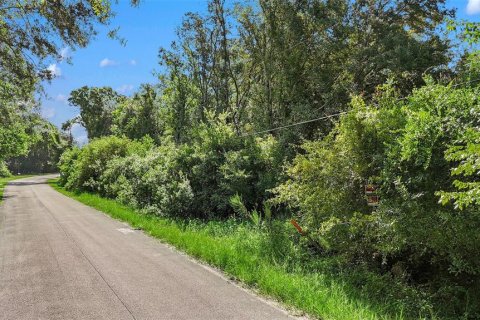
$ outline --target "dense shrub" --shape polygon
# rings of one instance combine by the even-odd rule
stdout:
[[[100,182],[104,187],[106,195],[116,198],[123,202],[143,209],[153,214],[162,215],[181,216],[187,214],[191,206],[193,194],[188,180],[183,172],[179,168],[177,160],[182,151],[172,143],[167,143],[159,147],[151,149],[145,154],[134,154],[121,158],[116,158],[108,163],[106,169],[101,176]]]
[[[105,170],[108,162],[118,157],[124,157],[134,153],[143,154],[148,150],[153,147],[152,139],[146,138],[140,141],[135,141],[125,138],[113,136],[103,137],[104,138],[95,139],[81,149],[67,152],[61,159],[59,165],[62,175],[61,181],[69,189],[78,189],[99,192],[104,195],[105,189],[100,181],[100,177]]]
[[[192,134],[190,143],[177,145],[165,135],[161,145],[154,148],[150,139],[135,141],[113,136],[96,139],[81,149],[73,149],[62,156],[60,163],[61,181],[67,188],[94,191],[156,214],[167,215],[224,218],[232,213],[229,203],[230,197],[238,193],[243,196],[248,207],[254,207],[262,203],[268,195],[268,190],[274,187],[280,179],[281,152],[278,143],[271,137],[264,138],[240,137],[235,133],[233,126],[227,123],[225,114],[215,119],[211,117],[207,121],[196,128]]]
[[[442,191],[438,193],[441,197],[442,204],[447,204],[450,200],[454,201],[455,208],[462,210],[472,205],[480,205],[480,182],[477,177],[480,170],[480,131],[470,126],[465,129],[465,135],[457,140],[455,144],[450,146],[446,153],[446,159],[458,165],[452,171],[452,175],[456,177],[453,186],[457,189],[454,191]]]
[[[398,98],[388,89],[378,97],[377,103],[367,106],[359,99],[353,100],[351,112],[343,117],[331,134],[324,139],[303,143],[304,153],[298,155],[287,169],[290,179],[276,188],[276,201],[299,210],[299,217],[313,238],[322,245],[326,252],[336,252],[347,256],[354,262],[365,262],[390,271],[395,275],[420,282],[436,279],[443,281],[438,292],[448,288],[457,288],[464,296],[479,284],[480,262],[480,236],[477,231],[480,226],[477,204],[454,189],[475,190],[477,178],[472,176],[476,159],[477,141],[473,138],[459,146],[466,136],[466,130],[477,130],[480,118],[477,88],[454,88],[430,84],[415,91],[407,100]],[[366,180],[372,180],[379,184],[381,201],[378,208],[367,207],[363,189]],[[452,174],[466,174],[471,183],[455,182],[452,187]],[[472,205],[460,212],[448,202],[454,198],[459,209],[462,202]],[[439,201],[439,195],[443,195],[444,207]],[[457,285],[445,285],[450,281],[454,281]]]
[[[59,161],[58,166],[60,173],[59,183],[65,186],[70,189],[72,189],[76,182],[74,178],[79,175],[75,175],[75,171],[76,169],[75,165],[81,150],[77,147],[73,147],[73,148],[66,150],[61,156]]]
[[[6,165],[4,161],[0,161],[0,177],[7,177],[11,175],[10,171],[9,171],[7,166]]]
[[[465,137],[467,128],[477,127],[480,121],[480,107],[477,88],[453,88],[431,84],[414,92],[403,108],[406,122],[395,142],[390,145],[385,154],[381,176],[384,201],[378,212],[382,222],[392,224],[390,250],[403,252],[408,252],[407,259],[417,267],[426,264],[455,273],[477,275],[480,271],[480,249],[477,245],[480,241],[480,235],[475,231],[480,225],[480,216],[476,213],[478,208],[473,207],[460,213],[452,205],[442,206],[439,202],[438,191],[451,190],[453,181],[451,174],[455,164],[448,161],[448,153],[449,147]]]
[[[227,217],[232,213],[229,203],[229,199],[236,194],[242,195],[247,207],[253,207],[260,204],[268,195],[268,190],[274,187],[281,178],[281,154],[278,143],[271,137],[264,138],[240,137],[236,134],[232,125],[226,122],[226,114],[216,119],[211,118],[208,122],[197,127],[193,133],[190,151],[186,153],[183,160],[184,169],[190,181],[194,195],[193,209],[198,216],[211,217]]]
[[[389,128],[396,127],[401,123],[396,106],[387,107],[380,113],[377,108],[368,107],[359,99],[352,102],[352,111],[343,117],[337,126],[328,136],[321,140],[305,142],[302,146],[303,152],[300,152],[286,169],[289,179],[275,189],[276,194],[275,203],[286,203],[292,209],[299,210],[302,223],[316,240],[326,250],[344,253],[354,256],[369,256],[373,255],[375,239],[366,238],[369,229],[375,225],[364,197],[363,185],[367,179],[378,177],[382,160],[381,156],[385,151],[385,144],[391,137],[382,126]]]

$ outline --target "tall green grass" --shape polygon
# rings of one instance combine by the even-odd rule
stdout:
[[[110,199],[106,199],[94,194],[69,192],[57,184],[55,180],[50,180],[50,185],[59,192],[107,214],[114,218],[129,223],[132,227],[142,229],[148,234],[170,244],[196,258],[222,270],[228,275],[261,293],[277,299],[287,306],[319,319],[391,319],[434,318],[431,305],[415,290],[386,276],[382,276],[359,268],[342,268],[342,262],[335,258],[317,258],[294,244],[299,236],[289,224],[278,221],[266,230],[247,222],[232,220],[207,222],[195,220],[175,220],[148,215]]]

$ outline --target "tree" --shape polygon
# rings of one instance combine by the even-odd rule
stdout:
[[[205,112],[212,110],[218,114],[225,112],[229,113],[229,121],[235,125],[237,134],[247,131],[260,131],[326,116],[347,110],[351,95],[358,94],[369,100],[373,98],[377,87],[389,79],[395,79],[405,96],[415,87],[423,84],[423,76],[427,73],[439,79],[451,60],[449,40],[441,37],[437,31],[444,19],[453,16],[454,12],[446,9],[444,0],[423,0],[419,2],[384,0],[353,1],[341,0],[328,1],[312,0],[307,1],[261,0],[229,7],[221,0],[211,0],[205,15],[188,13],[178,32],[178,41],[173,42],[171,51],[161,50],[161,64],[167,67],[162,79],[180,100],[170,102],[180,108],[178,114],[187,114],[185,124],[203,122]],[[287,144],[326,135],[332,128],[331,121],[317,121],[274,132]],[[186,101],[198,101],[193,109],[183,113]]]
[[[146,84],[141,86],[140,91],[134,94],[132,98],[124,99],[113,112],[113,126],[112,131],[118,135],[124,135],[131,139],[139,139],[147,135],[158,142],[160,142],[160,138],[163,128],[160,119],[160,110],[161,104],[160,99],[159,88]]]
[[[54,0],[41,0],[27,1],[5,0],[0,3],[0,71],[1,79],[0,84],[1,94],[12,97],[16,94],[28,95],[36,87],[39,79],[50,79],[55,75],[46,68],[46,61],[53,59],[57,60],[65,58],[60,51],[64,46],[73,49],[80,47],[85,47],[96,33],[97,24],[108,25],[113,15],[111,8],[111,1],[89,0],[60,1]],[[116,30],[112,30],[109,34],[113,38],[117,37]],[[10,92],[4,87],[15,88],[16,92]],[[132,5],[137,5],[139,0],[131,0]]]
[[[345,108],[348,98],[348,92],[339,84],[343,77],[343,65],[348,59],[347,48],[348,38],[347,27],[348,1],[313,1],[293,2],[292,1],[259,1],[259,10],[246,10],[239,16],[242,38],[247,47],[255,71],[253,76],[256,80],[250,96],[252,108],[248,113],[248,121],[255,123],[259,131],[333,113]],[[319,129],[326,133],[332,126],[327,122],[300,126],[277,133],[292,141],[301,136],[310,137]]]
[[[60,156],[71,144],[66,135],[60,131],[57,127],[38,116],[35,120],[35,123],[30,134],[31,140],[30,146],[27,154],[11,158],[7,161],[10,171],[16,173],[40,173],[55,172],[57,169],[57,164],[60,158]]]
[[[437,77],[448,68],[447,64],[451,61],[450,42],[447,38],[442,38],[438,31],[441,24],[455,15],[454,9],[446,9],[445,0],[398,1],[390,0],[367,0],[353,2],[351,6],[351,13],[349,17],[351,29],[349,51],[349,59],[345,67],[351,75],[351,88],[354,93],[370,96],[374,93],[377,86],[383,83],[390,77],[396,79],[398,87],[402,89],[402,94],[407,95],[413,88],[424,84],[423,79],[424,75],[431,75]]]
[[[87,130],[88,139],[91,139],[111,134],[111,129],[113,118],[113,112],[121,102],[125,101],[125,97],[119,94],[110,87],[91,87],[85,86],[75,90],[70,93],[69,103],[74,106],[78,107],[80,110],[80,116],[77,121]]]
[[[9,158],[25,154],[28,150],[31,140],[30,131],[31,118],[34,108],[32,101],[14,103],[0,99],[0,166],[2,166],[3,162]]]

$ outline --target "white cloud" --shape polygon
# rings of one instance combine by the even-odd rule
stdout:
[[[42,117],[46,119],[50,119],[54,117],[56,114],[55,109],[51,107],[43,107],[41,113]]]
[[[57,64],[50,64],[47,68],[47,70],[51,72],[52,77],[60,77],[62,75],[62,71],[61,71],[60,67],[57,66]]]
[[[68,102],[68,97],[66,95],[62,94],[58,94],[55,98],[55,101],[61,102],[65,104],[69,103]]]
[[[470,15],[476,14],[480,13],[480,0],[468,0],[467,9],[467,13]]]
[[[133,60],[130,60],[129,64],[130,62],[130,65],[135,66],[137,65],[137,61],[135,59],[131,59]]]
[[[103,68],[103,67],[107,67],[116,65],[116,62],[113,60],[107,59],[109,58],[104,58],[104,59],[100,61],[99,66]]]
[[[121,86],[116,89],[119,93],[126,94],[131,91],[133,90],[134,86],[130,84],[125,84]]]
[[[70,54],[70,50],[69,47],[65,47],[61,49],[59,53],[60,53],[60,57],[61,61],[62,61],[69,58]]]

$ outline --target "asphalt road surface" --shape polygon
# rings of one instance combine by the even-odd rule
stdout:
[[[5,190],[4,201],[0,206],[0,319],[116,319],[291,319],[285,312],[266,301],[233,284],[218,273],[197,263],[137,230],[132,230],[126,225],[58,193],[46,184],[47,176],[12,181]]]

